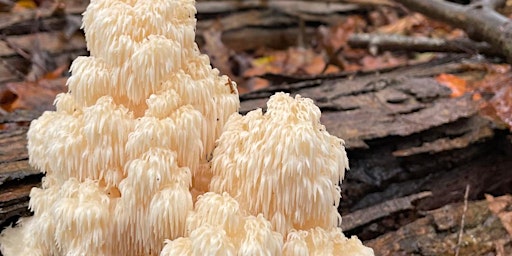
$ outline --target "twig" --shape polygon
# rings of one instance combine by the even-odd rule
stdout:
[[[9,41],[7,36],[2,34],[1,36],[0,34],[0,40],[6,43],[6,45],[22,57],[27,60],[31,60],[31,56],[30,53],[27,52]]]
[[[285,10],[293,12],[308,13],[322,15],[331,14],[337,12],[348,12],[357,10],[361,8],[358,3],[343,2],[326,0],[318,1],[297,0],[279,1],[243,0],[245,1],[235,0],[224,0],[222,1],[199,1],[197,4],[198,13],[207,14],[227,12],[233,12],[239,10],[266,8]]]
[[[354,34],[349,38],[348,43],[351,47],[358,48],[368,48],[372,54],[376,54],[377,51],[390,50],[401,50],[423,52],[445,52],[468,53],[483,53],[489,55],[501,55],[501,53],[485,42],[476,42],[469,39],[461,39],[447,40],[434,38],[420,37],[411,37],[399,35],[377,34]]]
[[[512,34],[512,23],[508,18],[495,11],[494,9],[504,4],[506,0],[497,0],[477,1],[469,5],[462,5],[440,0],[431,0],[427,1],[421,0],[395,0],[399,3],[411,10],[419,12],[433,18],[447,23],[455,27],[463,29],[471,39],[478,41],[484,40],[497,50],[502,51],[508,62],[512,64],[512,42],[510,38]]]
[[[0,60],[1,64],[5,66],[8,70],[15,74],[20,80],[24,80],[26,75],[17,69],[11,66],[4,58],[0,58]]]
[[[455,256],[458,256],[460,251],[460,246],[462,241],[462,237],[465,223],[465,218],[468,206],[468,199],[470,186],[468,183],[466,186],[464,197],[464,206],[460,224],[459,234],[458,235],[458,239],[455,251]]]

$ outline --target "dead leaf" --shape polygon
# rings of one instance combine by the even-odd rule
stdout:
[[[18,109],[28,109],[32,110],[34,109],[43,111],[53,109],[53,103],[56,95],[67,90],[66,83],[67,78],[62,77],[62,73],[67,70],[67,66],[62,66],[42,76],[44,77],[38,81],[32,82],[28,81],[8,83],[3,91],[0,92],[0,107],[6,111],[12,111]]]
[[[480,80],[474,82],[470,85],[481,94],[492,95],[486,99],[489,99],[482,102],[481,109],[481,113],[495,122],[499,125],[505,124],[507,127],[512,129],[512,75],[510,65],[504,64],[487,64],[482,67],[486,72],[484,77]]]
[[[317,56],[313,56],[313,57],[309,63],[305,63],[307,64],[302,68],[305,72],[306,74],[313,75],[317,75],[322,73],[326,68],[326,63],[324,59],[321,55],[315,55]]]
[[[491,195],[486,194],[485,196],[488,203],[488,207],[493,214],[494,214],[499,218],[507,232],[512,236],[512,195],[505,195],[498,197],[494,197]]]
[[[399,9],[395,8],[391,8],[386,6],[377,6],[374,10],[369,12],[368,14],[368,18],[370,22],[370,24],[374,27],[380,27],[396,22],[400,17],[399,12],[398,14]]]
[[[35,1],[31,0],[18,0],[14,6],[11,10],[13,12],[18,12],[23,11],[29,9],[35,9],[37,8],[37,4]]]
[[[381,33],[392,34],[408,34],[405,32],[411,30],[411,28],[420,24],[425,21],[425,17],[422,15],[418,13],[414,13],[385,26],[383,26],[377,29],[377,32]]]
[[[387,68],[401,65],[405,64],[409,60],[404,56],[396,56],[394,55],[390,52],[385,52],[382,54],[377,56],[367,55],[362,58],[361,63],[361,69],[364,70],[373,70]]]
[[[335,66],[336,65],[329,64],[325,70],[324,69],[324,74],[332,74],[340,72],[340,71],[339,67]]]
[[[440,84],[445,86],[451,89],[452,92],[450,96],[456,98],[454,97],[459,97],[463,95],[467,92],[466,80],[463,79],[454,75],[444,73],[437,76],[436,79]]]
[[[6,86],[13,94],[17,96],[15,100],[10,104],[5,105],[1,103],[3,108],[7,111],[12,111],[18,109],[35,109],[43,111],[53,109],[53,103],[56,96],[58,94],[66,91],[66,78],[59,78],[61,79],[49,80],[44,79],[37,82],[28,82],[10,83]]]
[[[246,93],[248,92],[257,90],[265,88],[269,86],[270,84],[271,83],[267,80],[262,78],[256,77],[252,77],[254,78],[250,78],[246,83],[245,89],[244,87],[241,92],[239,89],[240,94]]]
[[[203,32],[203,36],[205,41],[205,44],[203,48],[204,52],[209,56],[213,67],[217,68],[221,73],[226,75],[238,82],[235,76],[232,71],[232,68],[230,62],[231,50],[226,47],[222,41],[222,26],[220,23],[216,23],[211,28]]]
[[[243,75],[245,77],[259,76],[267,73],[278,74],[286,74],[290,75],[297,74],[308,74],[313,75],[322,73],[326,64],[322,56],[310,48],[298,48],[292,47],[285,51],[272,51],[266,52],[264,56],[257,58],[252,61],[252,67],[246,70]]]
[[[319,46],[321,50],[325,51],[326,55],[332,59],[337,52],[342,48],[347,46],[347,42],[349,37],[354,33],[362,31],[365,26],[366,28],[366,22],[359,16],[354,15],[350,16],[343,22],[331,27],[320,26],[318,29],[318,36]]]

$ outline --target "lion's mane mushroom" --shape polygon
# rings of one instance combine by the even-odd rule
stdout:
[[[266,114],[260,109],[243,116],[236,113],[239,103],[236,85],[209,65],[208,57],[200,53],[194,41],[195,11],[194,0],[91,0],[82,20],[91,57],[78,57],[71,66],[72,75],[68,81],[69,91],[56,97],[56,111],[46,112],[31,124],[28,134],[29,163],[46,174],[41,187],[31,189],[29,206],[35,216],[21,220],[18,227],[6,229],[0,236],[0,250],[5,255],[195,255],[373,255],[372,250],[363,246],[357,238],[346,239],[337,227],[340,219],[337,209],[340,198],[339,186],[348,163],[342,140],[330,135],[320,123],[320,111],[310,99],[278,93],[269,100]]]
[[[167,242],[161,255],[285,255],[291,256],[314,255],[372,256],[373,250],[363,245],[356,237],[346,238],[338,227],[340,216],[337,210],[340,198],[340,183],[348,166],[343,140],[329,134],[320,123],[320,109],[314,105],[312,100],[298,96],[294,98],[284,93],[277,93],[267,103],[268,109],[264,115],[261,109],[249,112],[245,117],[235,113],[229,119],[213,153],[212,166],[213,177],[210,184],[211,191],[199,197],[193,212],[189,214],[186,224],[186,237]]]
[[[210,186],[210,190],[218,193],[227,192],[239,202],[242,209],[254,215],[262,213],[279,233],[285,234],[292,229],[329,228],[336,227],[341,219],[337,209],[340,199],[340,183],[348,166],[348,161],[344,147],[344,141],[328,133],[320,122],[320,111],[310,99],[297,96],[293,98],[283,93],[276,93],[267,103],[268,109],[264,115],[261,109],[249,112],[246,116],[235,114],[229,119],[214,151],[212,162],[213,177]]]
[[[193,207],[193,196],[190,191],[199,194],[206,191],[209,181],[199,179],[199,172],[208,175],[208,159],[228,117],[238,109],[239,102],[235,84],[210,66],[208,57],[200,53],[195,42],[195,9],[193,0],[92,0],[83,16],[83,26],[91,57],[78,57],[71,66],[72,75],[68,81],[69,92],[58,96],[56,100],[56,111],[45,113],[32,123],[28,133],[30,164],[46,174],[42,187],[31,190],[30,207],[34,213],[34,217],[23,220],[17,228],[7,229],[0,238],[0,249],[4,255],[154,255],[162,249],[164,239],[171,239],[184,235],[186,215]],[[196,178],[202,181],[193,186]]]
[[[272,230],[270,222],[264,218],[261,214],[257,216],[246,215],[245,212],[240,210],[238,202],[226,193],[220,194],[208,192],[200,196],[195,206],[195,211],[188,216],[186,224],[187,232],[186,237],[179,238],[173,241],[168,241],[160,256],[183,255],[216,255],[220,256],[227,255],[280,255],[282,249],[283,239],[282,235]]]

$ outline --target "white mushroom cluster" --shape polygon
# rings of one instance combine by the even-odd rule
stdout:
[[[264,115],[261,109],[251,111],[245,117],[238,114],[232,115],[226,124],[224,133],[220,137],[212,159],[212,169],[213,175],[210,190],[218,193],[227,192],[240,202],[242,209],[254,215],[261,213],[272,222],[273,228],[283,234],[287,234],[290,229],[308,229],[316,227],[327,228],[336,227],[341,219],[337,209],[341,197],[339,184],[349,163],[344,148],[344,141],[329,134],[320,122],[320,111],[312,100],[298,96],[293,98],[283,93],[276,93],[267,103],[267,110]]]
[[[195,42],[195,13],[194,0],[92,0],[82,18],[90,56],[76,58],[71,67],[72,76],[68,80],[69,92],[57,96],[56,111],[45,113],[32,123],[28,133],[30,164],[46,174],[42,187],[31,190],[30,208],[35,216],[22,221],[18,228],[5,230],[1,239],[1,249],[4,255],[156,255],[161,251],[164,239],[173,239],[185,235],[185,220],[193,206],[192,192],[199,195],[206,187],[192,187],[195,174],[208,167],[208,159],[228,117],[240,107],[235,84],[210,66],[208,57],[200,53]]]
[[[35,216],[20,220],[16,227],[4,230],[0,236],[0,249],[3,255],[246,255],[373,255],[373,251],[355,238],[346,238],[338,227],[340,216],[337,210],[340,198],[340,185],[348,162],[342,140],[330,135],[320,123],[320,111],[310,99],[279,93],[270,98],[266,114],[260,108],[244,116],[238,115],[239,102],[236,84],[211,67],[207,56],[201,55],[195,42],[195,9],[193,0],[91,0],[82,20],[90,56],[76,58],[71,67],[72,75],[68,81],[69,92],[57,95],[55,111],[46,112],[32,123],[28,135],[29,164],[46,174],[41,187],[31,189],[29,206]]]

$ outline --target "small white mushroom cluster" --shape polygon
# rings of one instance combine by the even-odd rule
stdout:
[[[83,26],[91,56],[76,58],[71,67],[72,75],[68,81],[69,91],[56,97],[56,111],[45,113],[32,123],[28,133],[30,164],[46,174],[41,188],[33,188],[29,205],[35,216],[21,220],[17,227],[7,229],[0,235],[0,250],[5,255],[304,255],[373,255],[373,250],[363,246],[357,238],[347,239],[337,227],[340,219],[337,209],[340,198],[340,183],[348,164],[342,140],[330,135],[320,123],[320,111],[311,100],[281,93],[271,97],[266,114],[258,109],[244,116],[237,114],[239,103],[236,85],[210,66],[208,57],[200,53],[195,42],[195,9],[193,0],[92,0],[84,15]]]

